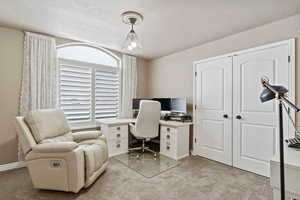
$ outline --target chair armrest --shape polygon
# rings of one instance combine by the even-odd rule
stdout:
[[[73,137],[75,141],[81,141],[86,140],[97,139],[101,134],[101,132],[99,131],[79,131],[81,132],[76,132],[72,133]]]
[[[135,132],[135,124],[131,123],[129,123],[129,130],[133,135]]]
[[[129,123],[129,126],[133,128],[135,128],[135,123]]]
[[[56,153],[69,152],[78,147],[78,144],[74,142],[57,142],[53,143],[49,143],[39,144],[35,146],[32,148],[32,152],[37,153]]]

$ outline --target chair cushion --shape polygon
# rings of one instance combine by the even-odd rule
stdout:
[[[25,120],[30,128],[33,135],[37,143],[40,143],[42,140],[59,136],[61,136],[71,131],[67,121],[64,115],[63,111],[54,109],[45,109],[41,110],[38,110],[29,112],[27,116],[26,115]]]
[[[103,164],[103,163],[107,161],[108,157],[107,152],[107,148],[106,144],[102,140],[98,140],[96,143],[92,144],[93,143],[88,144],[86,143],[82,144],[80,143],[81,148],[83,148],[85,156],[85,161],[86,177],[91,177],[95,171],[96,172]]]
[[[104,159],[105,161],[108,160],[108,148],[106,140],[107,139],[103,136],[104,137],[100,136],[99,139],[93,140],[94,139],[90,140],[86,140],[79,143],[79,145],[83,145],[81,146],[88,145],[94,145],[94,144],[98,145],[103,149],[104,153]]]
[[[59,136],[52,138],[45,139],[40,142],[41,144],[48,143],[63,142],[72,142],[74,141],[73,136],[71,132],[68,133],[64,135],[60,136]]]

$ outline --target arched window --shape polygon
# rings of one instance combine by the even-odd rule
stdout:
[[[59,100],[60,108],[64,111],[67,118],[71,123],[86,123],[95,121],[95,119],[108,118],[116,118],[119,113],[119,91],[120,77],[119,60],[116,56],[104,49],[84,44],[70,44],[58,47],[57,51],[59,62]]]

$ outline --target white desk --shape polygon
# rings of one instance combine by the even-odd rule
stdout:
[[[290,148],[289,149],[286,144],[285,149],[285,156],[284,160],[285,164],[285,177],[286,195],[288,199],[292,198],[298,200],[300,200],[300,186],[299,182],[300,178],[300,151]],[[271,172],[270,183],[273,190],[273,199],[275,200],[279,200],[280,198],[280,182],[279,159],[279,155],[275,155],[271,160]]]
[[[189,156],[189,141],[190,125],[192,125],[192,122],[183,123],[183,122],[168,121],[160,120],[160,154],[170,157],[176,160]],[[109,156],[113,156],[124,153],[128,152],[128,143],[129,123],[135,122],[135,119],[105,119],[103,120],[97,120],[97,124],[101,126],[101,130],[106,137],[108,144]]]

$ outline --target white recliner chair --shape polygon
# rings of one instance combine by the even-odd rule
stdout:
[[[16,117],[17,121],[17,130],[23,152],[25,156],[25,162],[30,174],[34,187],[40,189],[57,190],[77,193],[81,188],[90,186],[106,168],[108,164],[108,151],[105,137],[98,131],[85,131],[72,133],[68,123],[62,111],[50,109],[31,111],[26,117]]]

